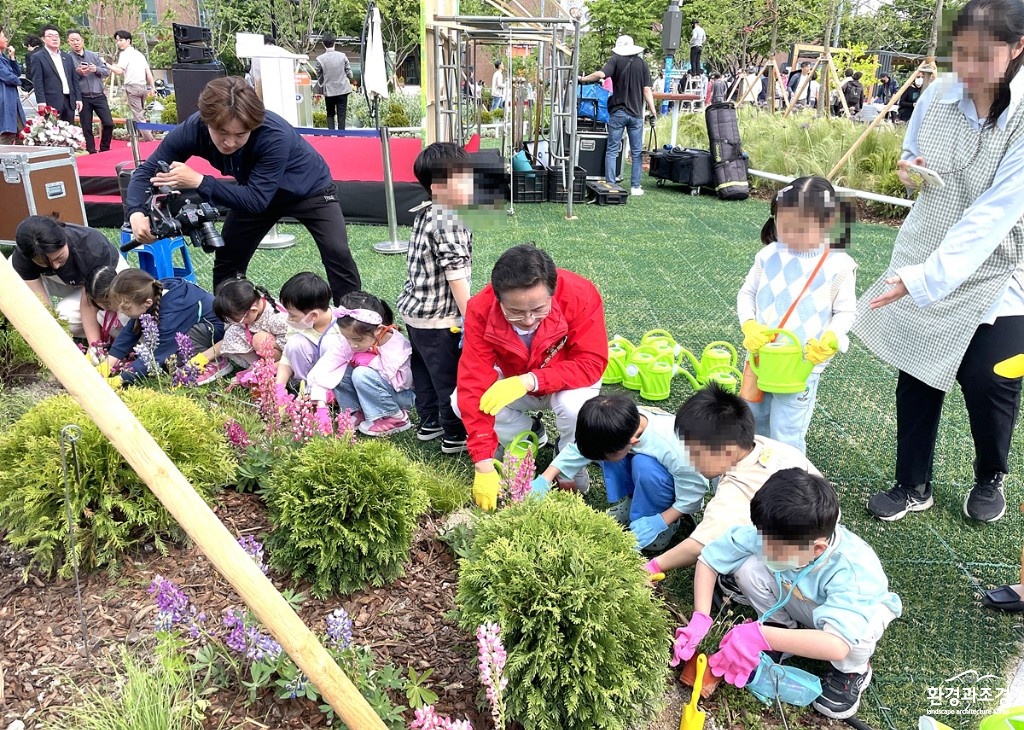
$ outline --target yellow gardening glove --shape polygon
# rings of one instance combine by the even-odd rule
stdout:
[[[107,383],[112,389],[117,390],[124,386],[124,381],[119,374],[118,376],[106,377],[105,379]]]
[[[482,473],[478,471],[475,475],[472,493],[475,503],[482,509],[489,511],[496,509],[497,505],[497,498],[499,490],[499,481],[500,477],[496,471]]]
[[[772,335],[766,333],[769,328],[753,319],[750,319],[742,324],[741,329],[744,335],[742,346],[747,350],[752,353],[756,352],[767,344],[772,341]]]
[[[527,394],[527,388],[520,377],[509,377],[497,381],[485,391],[480,401],[480,411],[488,415],[496,415],[501,409]]]
[[[994,372],[1004,378],[1015,379],[1024,376],[1024,354],[1020,354],[997,363],[994,367]],[[1021,509],[1024,510],[1024,505]]]
[[[201,372],[206,366],[209,362],[209,359],[202,353],[198,353],[192,357],[189,361],[190,364],[195,366]]]
[[[805,347],[805,352],[804,356],[806,360],[816,365],[824,363],[836,354],[838,350],[838,341],[836,336],[833,332],[828,331],[824,333],[820,339],[814,338],[809,339]]]
[[[111,373],[111,368],[107,361],[104,360],[96,366],[97,373],[98,372],[102,378],[109,378]]]

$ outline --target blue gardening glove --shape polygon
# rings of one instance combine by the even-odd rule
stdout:
[[[760,623],[751,620],[735,627],[725,634],[720,644],[720,650],[709,658],[708,665],[714,676],[724,677],[727,682],[739,688],[745,687],[759,663],[760,653],[770,651],[771,647],[763,636]]]
[[[642,549],[653,542],[664,530],[668,529],[668,525],[660,514],[657,514],[640,518],[630,523],[630,529],[637,538],[638,548]]]
[[[543,496],[547,494],[553,484],[542,476],[538,476],[531,481],[531,488],[530,493],[539,496]]]

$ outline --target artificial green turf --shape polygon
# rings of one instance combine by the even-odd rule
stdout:
[[[1005,689],[1004,675],[1015,667],[1022,639],[1020,620],[981,608],[977,592],[990,585],[1016,581],[1021,543],[1018,477],[1008,479],[1010,508],[1002,523],[983,527],[967,523],[960,512],[963,496],[970,485],[972,450],[962,398],[955,392],[947,401],[936,458],[935,508],[890,525],[870,518],[863,505],[870,494],[891,485],[895,438],[893,372],[854,341],[849,353],[838,356],[822,378],[808,441],[809,456],[841,493],[844,524],[873,544],[904,603],[904,617],[891,625],[873,661],[874,679],[859,716],[877,728],[911,728],[930,708],[928,688],[970,686],[971,679],[945,680],[967,670],[1000,677],[981,684]],[[760,244],[759,231],[768,213],[766,201],[725,202],[709,197],[692,197],[672,185],[659,189],[645,177],[646,196],[617,207],[578,206],[578,220],[564,220],[565,207],[552,204],[517,204],[515,214],[477,227],[474,240],[474,291],[486,283],[492,263],[508,246],[531,240],[549,251],[558,264],[594,280],[605,299],[609,337],[619,333],[635,343],[646,330],[664,327],[689,349],[699,352],[710,340],[725,339],[739,345],[741,337],[735,313],[736,294]],[[405,257],[374,254],[370,245],[387,237],[385,228],[350,226],[348,239],[361,270],[365,289],[394,302],[405,278]],[[308,234],[299,226],[282,226],[282,231],[298,235],[299,244],[292,249],[258,252],[249,269],[250,278],[274,291],[294,272],[323,269]],[[885,269],[896,230],[880,225],[857,225],[850,253],[859,262],[858,291],[862,291]],[[409,431],[396,439],[411,450],[436,459],[437,442],[420,445]],[[662,408],[675,409],[692,390],[680,377]],[[191,250],[201,283],[209,284],[210,259],[199,250]],[[940,717],[954,728],[976,726],[977,716]],[[689,580],[675,577],[668,586],[688,602]],[[1014,439],[1011,473],[1021,473],[1020,437]],[[471,466],[461,459],[468,479]],[[994,710],[993,702],[977,707]]]

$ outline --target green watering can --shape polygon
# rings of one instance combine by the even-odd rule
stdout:
[[[641,378],[641,373],[649,368],[657,358],[665,355],[652,345],[640,345],[630,354],[623,372],[622,385],[628,389],[639,391],[642,387]],[[672,360],[671,354],[668,360]]]
[[[700,360],[685,348],[679,348],[678,354],[680,371],[686,376],[695,390],[705,386],[709,381],[711,374],[725,369],[737,370],[738,356],[736,349],[731,343],[723,341],[716,341],[707,345],[702,352]],[[683,367],[688,359],[693,371],[692,377]]]
[[[652,401],[666,400],[670,394],[672,378],[677,369],[671,354],[665,351],[655,355],[651,361],[641,368],[639,373],[640,383],[639,393],[642,398]]]
[[[608,365],[602,378],[603,384],[613,384],[622,383],[625,376],[625,371],[630,355],[636,350],[635,346],[623,337],[616,335],[609,343],[609,358]]]
[[[806,383],[815,365],[804,359],[802,344],[792,332],[781,329],[768,329],[764,334],[778,334],[780,338],[763,346],[750,361],[751,369],[757,377],[758,388],[764,392],[786,394],[803,392],[806,388]]]
[[[655,329],[649,331],[642,336],[640,342],[640,346],[646,346],[655,348],[660,353],[668,353],[674,360],[680,349],[672,336],[668,331],[661,329]]]
[[[525,430],[516,435],[505,449],[505,454],[513,456],[520,460],[524,459],[527,453],[531,453],[535,462],[539,447],[539,439],[537,434],[532,430]],[[493,459],[493,463],[499,476],[503,476],[503,460]]]
[[[979,730],[1020,730],[1024,729],[1024,707],[1018,706],[1007,710],[998,714],[988,717],[982,720],[979,726]]]

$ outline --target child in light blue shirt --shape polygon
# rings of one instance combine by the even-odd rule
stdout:
[[[545,493],[559,473],[571,479],[593,461],[599,462],[602,468],[608,501],[614,505],[609,512],[634,532],[640,548],[655,551],[663,550],[679,527],[681,517],[699,512],[709,483],[691,464],[684,447],[674,430],[674,416],[655,408],[638,408],[630,397],[623,395],[601,395],[587,401],[579,411],[574,442],[562,450],[547,469],[535,479],[532,488],[535,493]]]
[[[871,677],[870,657],[888,624],[903,613],[900,597],[889,590],[887,577],[872,547],[837,523],[840,507],[834,490],[825,479],[797,468],[776,472],[755,495],[750,504],[752,525],[734,527],[704,548],[697,563],[694,588],[694,614],[689,624],[675,633],[674,662],[690,658],[712,625],[709,613],[717,576],[730,573],[760,618],[740,625],[727,632],[709,663],[712,673],[739,687],[746,686],[762,652],[773,651],[832,662],[822,678],[822,693],[812,704],[817,711],[836,720],[854,716]]]

